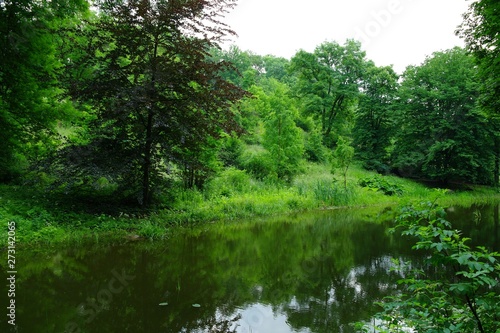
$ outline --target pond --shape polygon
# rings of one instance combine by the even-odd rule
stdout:
[[[337,332],[355,332],[351,323],[369,319],[377,310],[375,302],[397,290],[397,273],[390,270],[393,256],[404,260],[419,260],[407,239],[388,233],[388,215],[368,209],[323,211],[319,213],[240,222],[211,224],[177,232],[167,240],[160,242],[139,241],[57,249],[46,248],[17,252],[16,311],[17,330],[7,325],[5,313],[0,318],[1,332],[109,332],[226,332],[230,329],[240,333]],[[499,248],[498,205],[449,209],[449,220],[479,243],[495,249]],[[6,268],[2,267],[1,279],[6,279]],[[2,307],[5,311],[7,304],[2,296]]]

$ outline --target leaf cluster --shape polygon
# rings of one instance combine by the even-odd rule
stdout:
[[[402,230],[402,234],[416,239],[413,249],[427,253],[427,266],[421,269],[411,268],[411,263],[405,266],[404,274],[406,277],[399,281],[407,290],[402,294],[388,299],[381,303],[384,311],[378,315],[391,330],[401,331],[410,327],[416,331],[435,332],[498,332],[500,323],[500,298],[498,294],[500,274],[500,253],[490,251],[484,247],[472,248],[467,244],[470,239],[463,236],[461,232],[452,228],[451,224],[446,220],[444,210],[432,203],[427,202],[417,207],[411,206],[405,207],[397,219],[397,228]]]
[[[396,184],[379,175],[373,177],[365,178],[359,180],[359,185],[363,187],[382,192],[386,195],[392,196],[393,195],[401,196],[404,192],[402,188]]]

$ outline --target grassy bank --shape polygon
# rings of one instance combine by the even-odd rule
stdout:
[[[342,179],[332,176],[328,165],[308,164],[303,172],[290,184],[256,180],[242,170],[228,169],[207,183],[203,191],[176,189],[155,208],[148,212],[134,211],[125,208],[113,207],[98,210],[85,203],[71,201],[63,196],[51,196],[38,190],[20,186],[0,185],[0,223],[6,231],[9,220],[16,222],[16,235],[18,244],[37,244],[76,243],[89,241],[133,239],[137,237],[149,239],[161,239],[167,237],[174,226],[182,226],[224,220],[233,220],[261,216],[283,215],[297,212],[344,207],[379,206],[383,209],[387,206],[422,200],[437,200],[444,206],[460,205],[465,206],[480,202],[500,202],[500,194],[492,188],[477,186],[455,191],[435,189],[410,180],[391,176],[382,176],[353,166],[347,174],[347,189]],[[0,246],[4,246],[7,240],[4,236],[0,241]]]

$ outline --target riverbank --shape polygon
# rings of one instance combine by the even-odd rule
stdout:
[[[328,165],[308,164],[300,175],[290,184],[279,184],[274,182],[257,180],[240,170],[228,169],[208,182],[203,191],[175,189],[169,195],[161,199],[157,206],[148,211],[132,210],[126,207],[94,207],[95,203],[78,202],[66,197],[50,195],[37,189],[24,186],[0,185],[0,222],[6,230],[8,222],[15,221],[17,243],[29,245],[69,243],[74,244],[80,242],[121,239],[164,239],[176,228],[210,222],[287,214],[344,207],[378,206],[382,209],[388,206],[408,203],[412,201],[437,200],[442,206],[468,206],[480,202],[500,202],[500,193],[493,188],[478,186],[466,186],[453,191],[433,188],[414,181],[393,176],[382,176],[355,166],[350,169],[347,176],[347,187],[339,176],[332,176]],[[3,237],[0,241],[2,248],[7,242],[7,237]]]

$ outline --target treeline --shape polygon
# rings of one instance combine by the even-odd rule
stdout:
[[[19,180],[40,183],[52,189],[97,198],[113,198],[148,205],[161,193],[167,193],[175,186],[202,188],[207,180],[228,166],[244,170],[258,179],[282,183],[291,182],[294,176],[303,171],[304,161],[332,164],[332,168],[346,170],[354,158],[367,169],[426,180],[498,185],[500,152],[496,91],[498,87],[496,71],[492,69],[495,49],[478,42],[482,17],[482,1],[472,7],[459,31],[467,40],[468,50],[457,48],[432,54],[419,66],[409,66],[401,76],[390,67],[379,67],[367,58],[359,42],[348,40],[344,43],[324,42],[312,52],[299,51],[291,59],[257,55],[234,46],[225,51],[219,48],[220,41],[234,33],[223,23],[222,13],[236,5],[234,0],[144,1],[96,1],[91,9],[86,1],[61,0],[45,1],[4,1],[0,6],[1,51],[0,76],[0,180],[4,182]]]
[[[390,67],[378,67],[366,57],[361,45],[357,41],[349,40],[342,45],[335,42],[326,42],[318,46],[314,52],[299,51],[291,60],[269,56],[261,57],[234,47],[226,52],[217,52],[217,57],[233,62],[243,74],[238,80],[228,72],[225,77],[251,92],[255,98],[246,99],[239,106],[240,123],[247,133],[243,138],[247,143],[262,143],[267,151],[261,153],[274,157],[279,178],[289,176],[300,169],[297,157],[303,150],[303,157],[311,161],[327,161],[340,142],[353,147],[357,158],[363,162],[365,167],[383,173],[393,172],[403,176],[438,181],[445,183],[450,181],[492,184],[494,180],[496,154],[494,149],[495,127],[479,102],[481,80],[474,58],[463,49],[457,48],[432,54],[420,66],[409,66],[401,77]],[[269,144],[269,137],[277,141]]]

